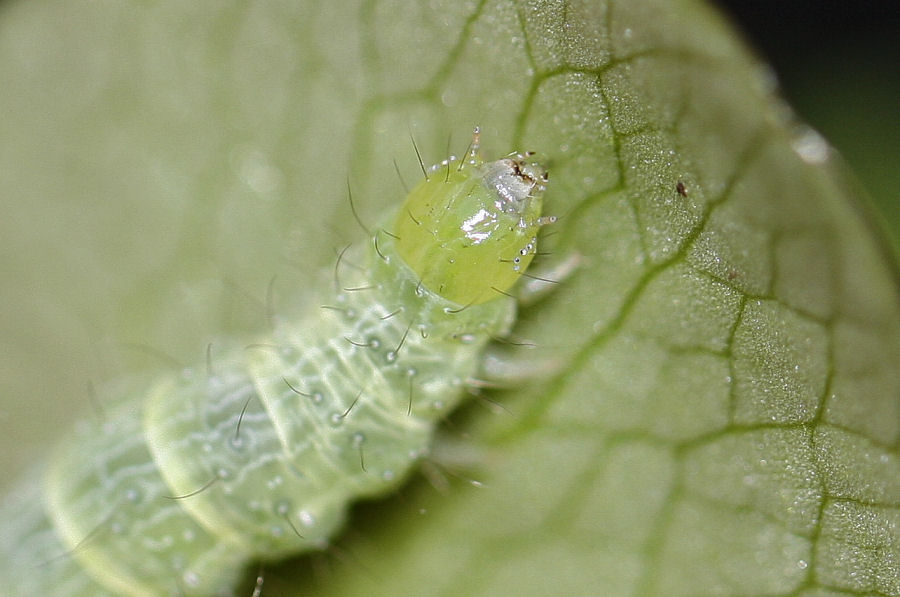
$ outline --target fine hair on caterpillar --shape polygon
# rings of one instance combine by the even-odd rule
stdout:
[[[266,310],[271,329],[248,344],[225,340],[209,343],[203,364],[161,374],[147,382],[126,382],[103,389],[103,421],[79,423],[35,475],[41,483],[24,483],[4,501],[0,523],[0,577],[12,580],[2,589],[17,595],[232,595],[246,565],[326,548],[343,525],[350,503],[394,491],[429,453],[436,425],[473,389],[492,383],[482,377],[485,347],[495,338],[507,338],[516,318],[515,285],[522,277],[552,285],[553,279],[526,273],[537,252],[539,230],[556,219],[542,215],[542,200],[549,176],[532,153],[513,153],[492,161],[482,160],[478,128],[462,157],[451,156],[428,169],[414,145],[424,177],[377,227],[366,225],[357,212],[350,183],[346,188],[351,211],[368,240],[337,251],[330,283],[308,290],[312,299],[296,317],[274,317],[268,290]],[[47,562],[37,574],[15,573],[36,562]],[[262,593],[262,579],[253,592]]]

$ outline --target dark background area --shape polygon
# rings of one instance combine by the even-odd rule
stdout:
[[[817,129],[835,145],[871,195],[896,250],[900,247],[900,2],[859,1],[855,2],[770,0],[719,0],[718,4],[733,20],[762,58],[774,67],[782,87],[783,94],[803,119]]]

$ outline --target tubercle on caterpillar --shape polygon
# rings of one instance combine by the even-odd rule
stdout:
[[[348,504],[360,498],[382,495],[398,486],[428,452],[435,425],[461,401],[467,383],[479,369],[483,351],[492,338],[506,336],[514,323],[516,306],[507,293],[536,255],[538,228],[555,220],[541,215],[547,172],[530,154],[512,154],[489,163],[481,160],[478,128],[463,158],[450,157],[428,170],[384,229],[375,231],[367,248],[364,271],[350,273],[332,295],[297,321],[278,321],[273,333],[250,346],[217,346],[211,371],[202,366],[162,377],[148,387],[128,388],[100,426],[82,426],[65,439],[48,464],[44,485],[45,515],[37,512],[33,493],[11,498],[15,507],[30,506],[29,515],[11,530],[17,536],[0,541],[0,558],[9,560],[9,571],[60,555],[32,577],[20,575],[16,595],[229,595],[250,560],[273,560],[326,546],[344,521]],[[141,398],[142,410],[136,414],[131,394]],[[26,548],[7,554],[13,541]]]

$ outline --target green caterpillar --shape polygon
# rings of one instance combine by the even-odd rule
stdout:
[[[478,129],[464,157],[450,158],[432,167],[388,223],[374,234],[363,257],[364,271],[344,271],[340,286],[297,321],[278,321],[273,332],[250,346],[216,346],[209,365],[171,374],[138,388],[134,382],[106,390],[114,404],[101,424],[82,423],[64,440],[41,472],[43,483],[25,483],[5,500],[0,517],[0,593],[19,596],[86,596],[231,595],[248,562],[274,559],[325,547],[343,523],[348,504],[360,498],[381,495],[397,487],[428,451],[436,423],[462,399],[468,381],[477,374],[487,342],[510,331],[517,304],[506,293],[533,260],[539,227],[553,219],[540,216],[547,171],[528,154],[515,154],[489,163],[480,159]]]

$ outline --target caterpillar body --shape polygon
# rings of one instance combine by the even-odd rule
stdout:
[[[98,596],[231,595],[245,565],[252,560],[273,560],[326,546],[341,525],[350,501],[391,491],[427,453],[436,423],[461,400],[468,380],[477,375],[484,347],[491,339],[508,333],[514,321],[516,305],[506,292],[524,272],[535,254],[538,228],[552,219],[540,216],[547,171],[528,154],[515,154],[487,163],[480,158],[477,129],[471,146],[462,158],[450,158],[432,167],[385,227],[372,235],[358,273],[347,268],[335,290],[297,321],[276,321],[272,333],[249,346],[214,346],[208,365],[157,378],[141,389],[126,384],[101,423],[79,425],[50,458],[40,491],[27,483],[5,500],[0,535],[0,593],[14,595]]]

